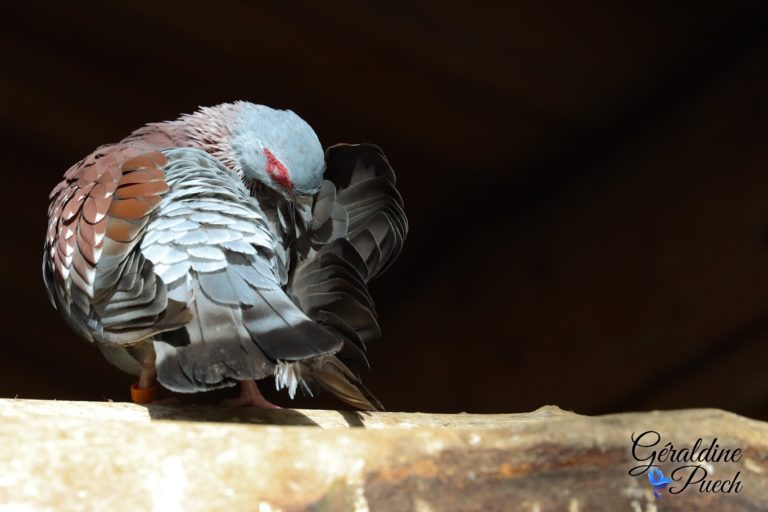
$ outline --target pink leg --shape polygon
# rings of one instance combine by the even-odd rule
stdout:
[[[230,406],[251,406],[261,408],[280,409],[281,407],[270,402],[263,396],[254,380],[240,381],[241,389],[240,398],[228,399],[223,401],[221,405]]]
[[[156,397],[158,390],[158,385],[156,379],[156,369],[154,359],[155,355],[153,350],[143,361],[139,381],[131,386],[131,395],[133,403],[142,404],[169,405],[178,404],[178,399],[173,397],[157,400]]]

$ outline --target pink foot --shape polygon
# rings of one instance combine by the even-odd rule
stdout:
[[[281,407],[268,401],[261,393],[255,381],[251,380],[246,381],[241,381],[241,390],[240,397],[232,399],[227,399],[222,401],[221,405],[226,406],[234,406],[241,407],[248,406],[271,409],[281,409]]]

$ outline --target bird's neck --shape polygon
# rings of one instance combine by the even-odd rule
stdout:
[[[156,142],[162,147],[192,147],[200,149],[208,153],[242,178],[242,169],[235,155],[232,145],[231,119],[237,115],[236,105],[222,105],[222,106],[202,109],[194,113],[184,115],[175,120],[148,124],[133,133],[128,139],[139,140],[152,143]]]

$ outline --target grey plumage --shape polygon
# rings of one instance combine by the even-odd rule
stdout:
[[[141,246],[142,252],[159,253],[168,246],[174,254],[181,254],[184,259],[155,259],[155,271],[166,284],[170,298],[187,304],[194,314],[185,328],[185,343],[178,344],[178,333],[161,335],[154,342],[160,383],[170,389],[180,391],[198,391],[231,385],[239,380],[263,378],[274,373],[275,363],[282,360],[298,360],[337,352],[343,340],[313,322],[286,296],[276,269],[275,240],[258,203],[235,176],[209,155],[194,149],[173,149],[164,151],[169,163],[165,168],[166,181],[171,186],[146,230],[157,235],[145,238]],[[166,207],[172,205],[173,216],[183,215],[186,223],[173,226],[179,237],[163,238],[161,226],[167,222]],[[242,242],[241,246],[212,242],[223,238],[215,226],[227,225],[226,219],[235,219],[241,222],[229,224],[227,242]],[[208,200],[208,211],[201,211],[198,206],[200,200]],[[217,202],[221,204],[218,210],[209,207]]]
[[[70,169],[52,193],[43,265],[44,280],[52,302],[79,334],[98,345],[109,361],[127,372],[138,373],[147,359],[154,358],[158,380],[167,388],[181,392],[203,391],[270,376],[292,396],[300,388],[310,393],[314,382],[353,406],[365,409],[382,407],[346,364],[366,363],[365,346],[381,334],[367,283],[390,266],[402,249],[408,227],[392,169],[380,149],[371,145],[337,145],[322,153],[314,132],[295,114],[240,102],[207,109],[172,122],[147,125],[117,145],[103,146]]]
[[[381,335],[373,302],[366,284],[386,269],[399,255],[408,229],[402,199],[395,187],[395,175],[380,148],[369,144],[339,145],[329,148],[326,153],[327,170],[325,176],[335,189],[334,208],[342,209],[346,214],[346,228],[343,235],[311,250],[306,258],[297,265],[289,290],[303,310],[314,320],[341,333],[346,344],[339,355],[350,361],[361,361],[368,364],[363,352],[367,343]],[[317,203],[327,211],[327,206]]]

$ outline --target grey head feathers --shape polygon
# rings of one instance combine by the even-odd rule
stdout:
[[[275,109],[262,105],[240,101],[211,107],[204,107],[192,114],[185,115],[171,122],[182,129],[185,138],[215,157],[225,165],[238,174],[248,188],[260,182],[288,199],[314,195],[321,187],[325,170],[324,151],[314,130],[300,117],[292,111]]]
[[[324,151],[316,134],[306,122],[290,110],[277,110],[264,106],[247,103],[243,105],[240,118],[233,130],[233,149],[243,168],[243,177],[246,182],[256,179],[281,192],[292,189],[295,194],[312,195],[321,188],[325,166]],[[284,181],[280,174],[285,168],[289,182]]]

